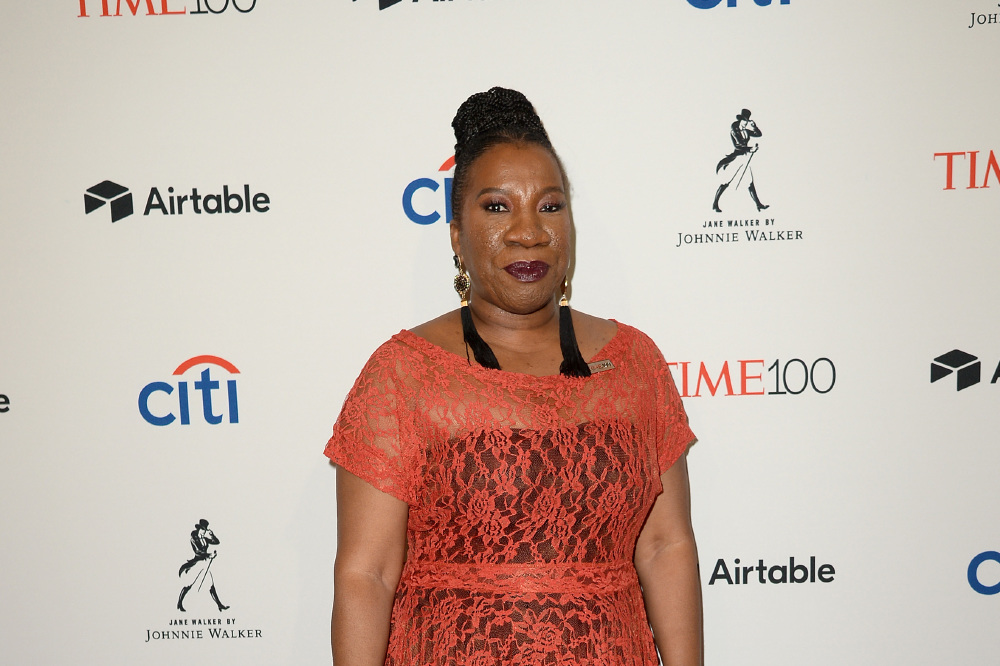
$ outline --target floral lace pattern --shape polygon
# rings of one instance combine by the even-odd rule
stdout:
[[[481,368],[404,330],[374,352],[348,396],[325,452],[335,462],[380,490],[408,502],[407,559],[395,598],[387,665],[552,664],[652,665],[659,664],[632,559],[639,531],[661,487],[659,477],[694,439],[664,359],[651,340],[637,330],[619,323],[616,335],[592,360],[610,360],[615,368],[585,378],[541,377]]]

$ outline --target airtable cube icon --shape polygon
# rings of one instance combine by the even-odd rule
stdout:
[[[934,359],[931,365],[931,383],[935,382],[957,371],[957,390],[959,391],[979,383],[981,376],[981,365],[977,357],[960,350],[955,349]]]
[[[86,190],[85,197],[85,213],[88,214],[110,202],[111,216],[111,221],[115,222],[128,216],[134,212],[132,195],[127,188],[111,181],[106,180]]]

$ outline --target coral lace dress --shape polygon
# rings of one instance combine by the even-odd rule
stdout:
[[[408,503],[407,557],[394,601],[386,665],[599,664],[603,666],[656,665],[658,661],[633,560],[634,548],[642,524],[662,486],[659,479],[694,439],[665,361],[652,341],[635,329],[619,323],[616,335],[592,360],[614,364],[588,378],[542,377],[483,368],[404,330],[382,345],[371,357],[348,396],[325,451],[333,461],[378,489]]]

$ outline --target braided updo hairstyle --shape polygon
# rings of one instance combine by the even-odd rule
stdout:
[[[532,143],[544,148],[554,157],[567,192],[568,184],[564,169],[534,108],[524,95],[516,91],[495,86],[486,92],[473,94],[460,106],[452,123],[456,138],[455,155],[455,171],[452,183],[452,214],[456,221],[460,219],[461,205],[466,189],[469,170],[476,160],[490,148],[503,143],[519,144]],[[584,378],[590,376],[591,372],[579,349],[568,304],[564,294],[559,307],[559,327],[560,345],[563,356],[560,372],[563,376]],[[501,369],[493,351],[478,333],[467,300],[468,288],[467,283],[460,310],[464,340],[481,366],[497,370]],[[460,266],[456,256],[456,267]]]
[[[500,87],[493,87],[489,91],[472,94],[459,108],[452,122],[456,139],[455,152],[455,169],[452,185],[451,200],[453,216],[459,219],[462,199],[466,188],[469,169],[476,159],[493,146],[504,143],[534,143],[547,149],[556,161],[565,185],[567,180],[563,166],[551,143],[542,123],[530,101],[520,92]]]

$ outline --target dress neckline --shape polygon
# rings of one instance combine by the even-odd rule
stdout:
[[[403,329],[393,337],[410,346],[421,350],[434,359],[449,363],[456,363],[467,370],[478,374],[485,373],[495,379],[499,377],[520,378],[533,381],[584,381],[600,374],[595,372],[589,377],[568,377],[561,374],[547,375],[536,375],[500,369],[498,370],[487,368],[474,361],[470,362],[464,357],[443,348],[436,344],[431,342],[407,329]],[[612,354],[616,352],[621,343],[625,331],[629,327],[614,319],[608,319],[616,325],[616,330],[613,336],[589,359],[588,363],[605,360]]]

